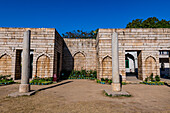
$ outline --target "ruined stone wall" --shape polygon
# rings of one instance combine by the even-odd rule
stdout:
[[[55,42],[56,30],[53,28],[0,28],[0,60],[2,64],[5,64],[4,60],[3,63],[1,60],[7,59],[6,62],[10,62],[11,61],[11,68],[10,66],[6,66],[7,68],[5,69],[0,67],[0,74],[7,75],[5,74],[10,74],[15,80],[17,73],[21,73],[21,70],[16,67],[21,68],[21,64],[16,62],[22,60],[18,57],[23,53],[18,52],[21,51],[22,51],[23,33],[27,30],[31,30],[31,50],[33,53],[33,71],[32,75],[36,75],[40,77],[52,77],[54,72],[53,67],[54,63],[54,50]],[[59,49],[61,54],[62,52],[60,49],[63,47],[59,48],[58,49],[59,52]],[[8,70],[8,72],[2,71],[4,70]],[[60,46],[61,45],[57,46],[60,47]],[[20,79],[20,77],[17,78]],[[10,59],[12,60],[8,60],[9,59]]]
[[[123,80],[126,80],[125,60],[125,51],[137,51],[138,53],[138,71],[141,73],[138,73],[140,79],[144,79],[152,73],[155,75],[160,75],[159,68],[159,50],[170,50],[170,29],[166,28],[161,28],[149,29],[151,28],[145,29],[137,29],[133,28],[131,29],[127,28],[129,29],[99,29],[98,35],[96,41],[96,48],[98,56],[97,58],[98,64],[97,69],[99,78],[106,77],[103,73],[103,69],[101,68],[105,68],[107,67],[103,67],[103,60],[107,57],[111,57],[111,36],[113,32],[117,32],[118,33],[119,45],[119,72],[122,76]]]
[[[94,39],[74,39],[64,38],[64,47],[63,54],[64,52],[63,57],[63,70],[69,71],[76,70],[86,69],[87,70],[96,70],[96,47],[95,49],[96,40]]]

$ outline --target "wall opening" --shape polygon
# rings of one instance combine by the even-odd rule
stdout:
[[[138,74],[138,64],[137,51],[125,51],[125,64],[126,72],[126,76],[136,76],[137,78]]]
[[[138,79],[142,79],[141,80],[143,79],[142,70],[142,54],[140,50],[126,50],[125,53],[125,67],[127,80],[129,78],[134,78],[134,77]]]
[[[60,75],[60,54],[61,53],[57,52],[57,76],[59,79]]]
[[[22,50],[16,50],[16,55],[15,68],[15,80],[17,80],[21,79],[22,69],[22,54],[23,54]],[[30,50],[30,74],[29,78],[32,78],[32,73],[33,75],[32,71],[33,73],[33,50]]]
[[[21,79],[22,67],[22,62],[21,64],[22,60],[22,50],[16,50],[16,55],[15,68],[15,80]]]

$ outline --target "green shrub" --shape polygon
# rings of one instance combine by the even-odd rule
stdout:
[[[10,75],[3,75],[5,76],[1,75],[0,76],[0,83],[3,84],[7,84],[14,83],[13,78],[9,78],[12,76]]]
[[[145,82],[147,82],[149,78],[147,76],[145,79]]]
[[[122,82],[122,85],[126,85],[126,82]]]
[[[95,82],[100,83],[100,80],[96,79],[98,80]]]
[[[82,70],[79,71],[75,70],[74,70],[70,73],[69,78],[73,78],[74,77],[80,79],[78,78],[85,79],[96,79],[97,77],[97,72],[94,70],[95,71],[91,70],[87,70],[87,71],[82,69]]]
[[[108,83],[111,84],[112,82],[112,80],[108,80]]]
[[[112,97],[112,94],[109,95],[108,93],[105,93],[106,96]]]
[[[101,81],[105,81],[104,78],[101,78]]]
[[[157,74],[155,77],[155,80],[159,82],[160,80],[160,78]]]
[[[42,84],[48,84],[52,83],[53,77],[49,77],[43,78],[36,77],[28,83],[32,84],[32,83],[37,85],[40,84],[44,83]]]
[[[153,81],[153,73],[151,73],[151,75],[149,77],[150,81]]]

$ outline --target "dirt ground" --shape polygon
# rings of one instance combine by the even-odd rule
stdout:
[[[111,88],[111,85],[106,85],[98,84],[94,81],[90,80],[66,80],[59,83],[45,86],[32,85],[30,89],[35,90],[40,89],[35,95],[31,96],[26,96],[14,98],[5,97],[10,93],[18,91],[19,84],[16,84],[4,86],[0,86],[0,113],[43,113],[81,113],[109,113],[113,112],[117,113],[122,112],[132,113],[141,112],[154,112],[156,113],[161,112],[170,113],[170,87],[166,86],[154,86],[139,84],[131,84],[123,85],[123,90],[129,92],[133,97],[107,97],[103,94],[103,90]]]

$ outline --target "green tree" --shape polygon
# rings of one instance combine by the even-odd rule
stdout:
[[[133,21],[128,23],[126,27],[127,28],[170,28],[170,21],[163,20],[162,18],[161,22],[158,18],[154,17],[151,17],[143,21],[143,19],[139,19],[133,20]]]
[[[75,30],[71,32],[67,32],[63,34],[62,34],[64,38],[96,38],[98,31],[98,30],[97,28],[94,32],[93,30],[89,32],[85,32],[81,30],[79,30],[75,31]]]

